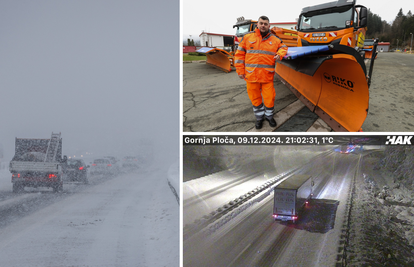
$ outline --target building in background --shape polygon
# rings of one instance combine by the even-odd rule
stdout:
[[[279,23],[270,23],[270,28],[276,27],[292,30],[296,30],[297,22],[281,22]]]
[[[214,47],[219,48],[225,50],[232,47],[234,43],[234,35],[221,34],[204,32],[204,30],[199,36],[200,38],[201,46],[210,47]]]
[[[380,52],[389,52],[390,43],[388,42],[379,42],[377,47],[377,51]]]

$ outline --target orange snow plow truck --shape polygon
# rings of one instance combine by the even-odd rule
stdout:
[[[283,82],[311,111],[315,113],[335,131],[348,131],[352,132],[361,131],[361,127],[368,113],[369,101],[369,91],[374,63],[377,54],[376,49],[378,40],[376,39],[371,50],[373,54],[369,58],[364,43],[367,26],[368,11],[366,7],[356,4],[356,0],[339,0],[337,1],[303,8],[300,14],[297,26],[297,31],[287,30],[279,28],[272,28],[271,31],[283,41],[288,47],[287,55],[281,61],[277,61],[275,72],[275,76]],[[207,63],[228,72],[231,70],[233,59],[231,54],[222,52],[215,48],[209,48],[211,52],[207,52]],[[235,42],[236,47],[239,38],[248,32],[254,30],[256,21],[240,19],[233,27],[237,27]],[[370,59],[366,66],[364,59]]]
[[[276,66],[276,76],[313,112],[321,118],[335,131],[359,131],[368,113],[369,101],[369,89],[375,57],[375,55],[371,58],[369,72],[364,62],[365,52],[363,48],[364,44],[367,22],[367,8],[356,4],[356,0],[339,0],[337,1],[303,8],[299,18],[297,28],[298,34],[297,47],[289,47],[287,55]],[[373,50],[375,54],[377,42],[376,39]]]

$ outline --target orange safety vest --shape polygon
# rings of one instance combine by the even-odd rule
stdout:
[[[262,38],[260,31],[257,27],[254,31],[250,32],[245,35],[239,45],[235,55],[235,65],[238,75],[242,75],[245,74],[245,80],[249,82],[256,82],[265,83],[272,82],[274,78],[275,68],[275,61],[274,56],[278,55],[282,58],[286,55],[288,47],[283,44],[282,40],[272,33],[269,32],[266,36]]]

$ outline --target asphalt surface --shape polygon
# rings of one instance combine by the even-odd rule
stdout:
[[[414,55],[398,53],[380,53],[374,65],[372,82],[370,88],[370,102],[368,115],[362,127],[363,131],[368,132],[399,132],[414,131]]]
[[[278,124],[277,128],[271,128],[266,121],[262,130],[257,131],[254,127],[255,118],[253,114],[252,107],[246,91],[245,81],[240,79],[235,71],[225,73],[204,63],[204,62],[183,63],[183,132],[270,132],[274,131],[285,132],[304,132],[331,131],[329,127],[314,114],[307,109],[285,85],[275,78],[274,84],[276,92],[275,107],[275,118]],[[414,131],[413,117],[414,113],[414,78],[413,74],[414,64],[414,55],[395,53],[380,53],[375,63],[370,91],[370,102],[368,115],[362,127],[363,132],[401,132]]]

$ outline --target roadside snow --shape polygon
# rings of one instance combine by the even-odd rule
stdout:
[[[414,262],[414,210],[412,193],[401,184],[394,183],[394,175],[388,171],[377,167],[381,157],[365,157],[360,176],[356,178],[355,194],[353,200],[350,222],[350,236],[348,250],[348,263],[352,266],[356,266],[381,264],[381,266],[413,266]]]
[[[180,166],[178,161],[169,166],[168,175],[167,180],[168,178],[168,183],[173,193],[177,199],[177,200],[179,204],[180,192],[180,183],[179,179],[180,175],[179,170]]]

